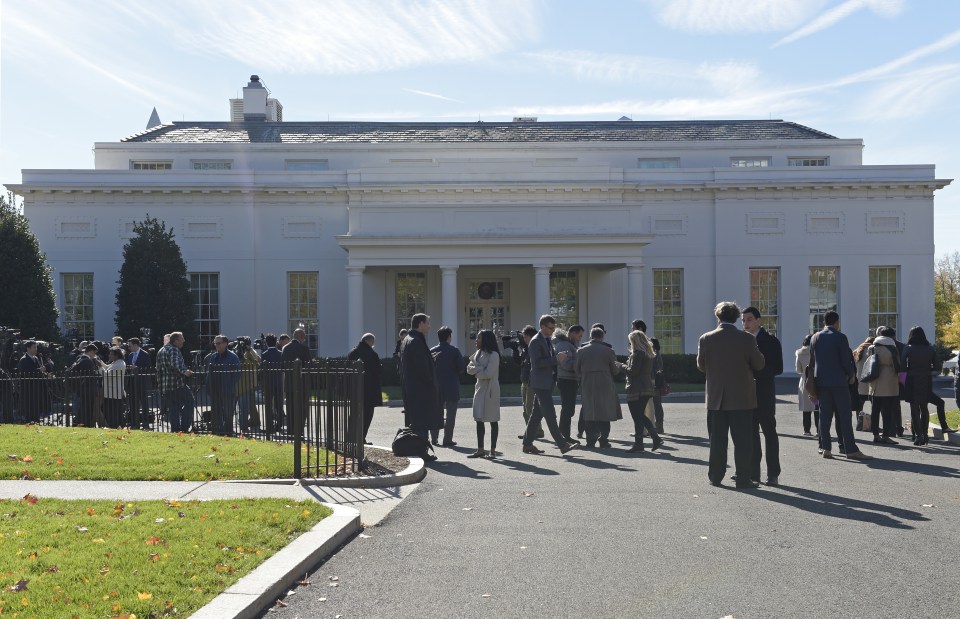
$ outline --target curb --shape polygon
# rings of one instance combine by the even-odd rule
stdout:
[[[353,508],[332,504],[322,503],[333,510],[333,514],[321,521],[316,526],[293,541],[191,616],[195,619],[252,619],[280,598],[284,597],[289,586],[304,575],[361,529],[359,511]]]
[[[662,396],[663,400],[675,397],[692,397],[697,396],[704,397],[705,391],[696,391],[694,392],[672,392],[666,396]],[[522,406],[522,399],[519,397],[500,397],[501,406]],[[384,402],[384,407],[391,408],[403,408],[403,400],[389,400]],[[468,408],[472,406],[472,399],[467,398],[463,398],[458,402],[458,407]],[[621,403],[626,403],[626,396],[620,393],[618,397]],[[555,405],[561,404],[560,396],[554,396],[553,400]],[[577,404],[581,404],[579,394],[577,400]]]
[[[936,440],[940,440],[950,444],[960,446],[960,433],[954,432],[948,433],[945,438],[941,428],[930,425],[929,435]]]

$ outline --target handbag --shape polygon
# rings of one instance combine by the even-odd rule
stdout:
[[[668,383],[664,381],[663,385],[659,387],[659,393],[661,397],[666,396],[670,394],[671,390],[669,383]]]
[[[861,369],[860,375],[858,376],[859,382],[866,383],[872,382],[878,379],[880,374],[880,364],[873,347],[872,346],[868,349],[870,354],[865,361]]]
[[[399,428],[391,447],[394,455],[405,457],[416,457],[424,459],[426,461],[433,461],[438,458],[433,454],[433,449],[429,441],[416,434],[409,427]]]
[[[804,368],[804,390],[807,396],[815,403],[819,398],[819,395],[812,366],[815,361],[814,352],[814,342],[811,340],[810,351],[811,362]]]

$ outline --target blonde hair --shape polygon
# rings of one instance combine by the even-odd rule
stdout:
[[[642,349],[648,353],[653,354],[653,349],[652,344],[646,335],[642,331],[634,330],[628,335],[629,347],[631,352],[637,350]]]

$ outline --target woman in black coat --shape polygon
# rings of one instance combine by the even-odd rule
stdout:
[[[370,444],[366,439],[369,428],[372,422],[375,407],[383,405],[382,396],[382,363],[377,353],[373,350],[375,343],[375,336],[370,333],[365,333],[358,344],[348,355],[348,359],[363,361],[363,439],[366,444]]]
[[[928,405],[932,391],[932,374],[938,366],[936,352],[928,341],[922,328],[916,325],[909,332],[907,344],[903,351],[900,366],[906,370],[907,376],[904,392],[905,399],[910,402],[911,415],[914,438],[914,444],[918,446],[927,444],[927,437],[929,422],[929,412]]]

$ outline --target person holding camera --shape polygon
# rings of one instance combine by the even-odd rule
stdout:
[[[258,352],[252,346],[251,338],[247,336],[241,336],[236,339],[236,353],[241,361],[241,371],[238,388],[238,417],[240,432],[246,435],[250,429],[260,430],[261,425],[256,403],[257,372],[261,362],[261,358]]]

